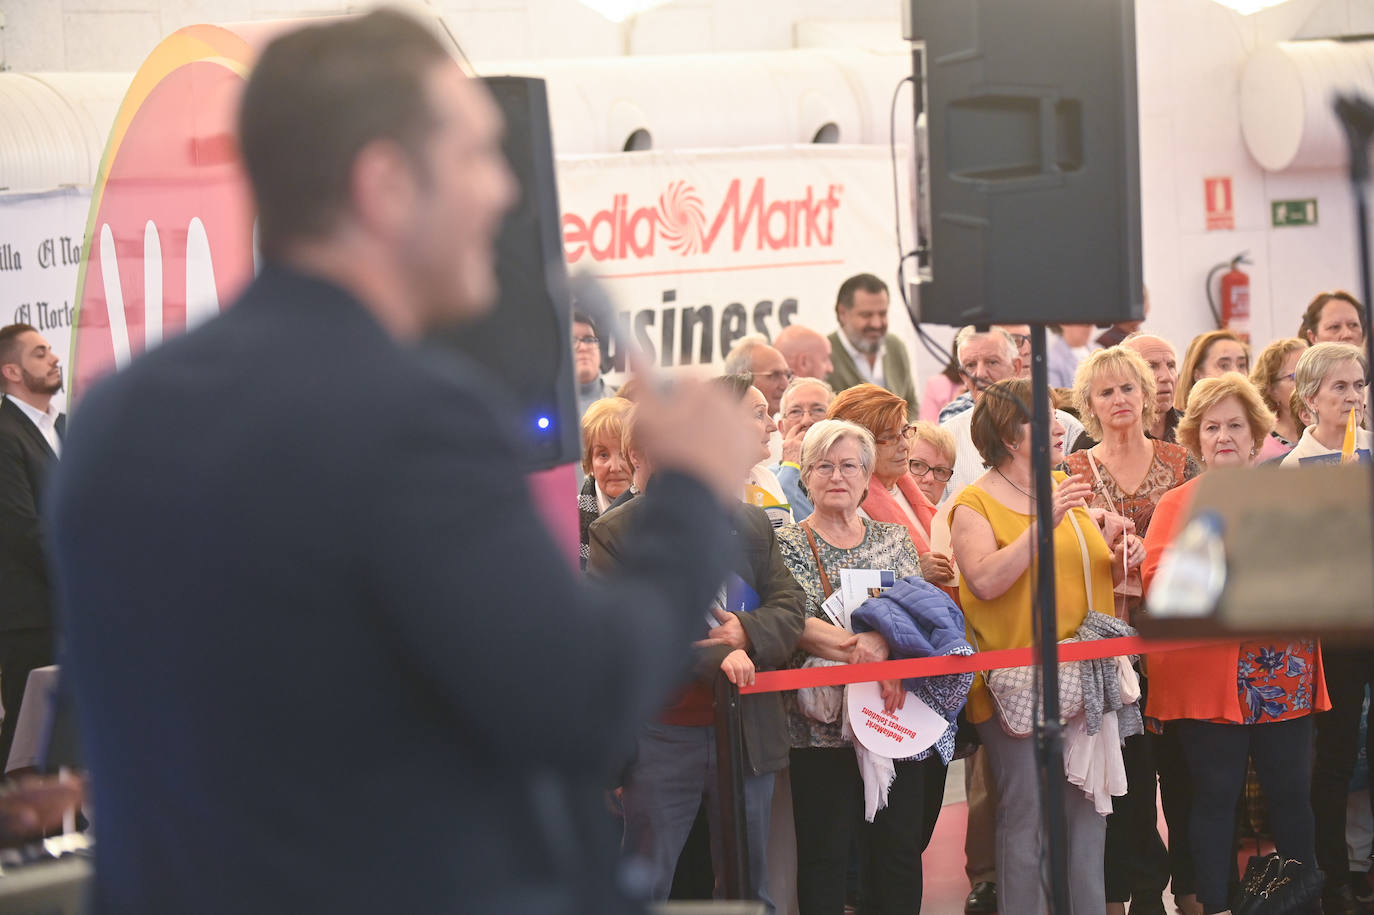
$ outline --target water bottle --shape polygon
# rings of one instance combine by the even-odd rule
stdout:
[[[1153,616],[1160,618],[1197,618],[1209,615],[1214,611],[1226,583],[1226,562],[1223,538],[1224,525],[1220,516],[1214,511],[1205,511],[1194,518],[1164,552],[1147,599],[1147,610]]]

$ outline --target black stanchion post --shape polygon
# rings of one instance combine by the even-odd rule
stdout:
[[[1371,139],[1374,135],[1374,105],[1360,96],[1337,96],[1334,103],[1335,110],[1345,129],[1349,148],[1349,174],[1356,207],[1358,257],[1366,333],[1364,343],[1368,365],[1374,369],[1374,331],[1374,304],[1372,300],[1368,215],[1368,189],[1370,177],[1369,151]],[[1374,476],[1374,458],[1369,472]],[[1374,502],[1370,509],[1374,513]]]
[[[750,885],[749,858],[744,799],[744,760],[740,695],[737,687],[729,681],[723,672],[717,672],[714,685],[717,776],[721,837],[725,873],[716,876],[727,899],[745,900],[754,898],[753,889]]]
[[[1031,435],[1037,532],[1035,581],[1037,585],[1033,619],[1033,643],[1041,670],[1042,722],[1038,730],[1037,752],[1042,783],[1041,795],[1045,842],[1049,868],[1051,913],[1066,915],[1069,911],[1066,851],[1067,845],[1064,805],[1065,787],[1058,694],[1058,674],[1057,623],[1052,515],[1052,482],[1050,458],[1050,409],[1045,325],[1031,325],[1032,365],[1032,412]]]

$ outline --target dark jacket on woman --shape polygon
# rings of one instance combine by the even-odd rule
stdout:
[[[729,543],[730,569],[756,592],[760,602],[754,611],[736,613],[751,642],[749,654],[757,670],[782,669],[795,650],[805,625],[805,594],[783,562],[770,521],[762,509],[741,503],[733,512]],[[781,693],[773,692],[744,696],[741,704],[747,773],[759,774],[781,770],[788,764],[789,750]],[[628,534],[632,531],[632,519],[641,511],[644,500],[636,498],[608,511],[590,525],[589,572],[612,578],[619,567]],[[723,645],[695,647],[692,678],[710,684],[732,649]],[[705,635],[707,607],[702,608],[702,639]]]

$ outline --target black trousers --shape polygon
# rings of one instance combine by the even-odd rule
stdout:
[[[1127,779],[1127,794],[1113,798],[1113,813],[1107,817],[1104,856],[1104,885],[1107,902],[1131,902],[1136,913],[1163,912],[1162,895],[1170,880],[1169,855],[1157,827],[1155,735],[1147,732],[1126,739],[1122,750]],[[1142,693],[1139,706],[1145,708],[1147,680],[1141,677]]]
[[[1284,721],[1245,725],[1185,720],[1177,722],[1179,737],[1189,765],[1193,789],[1193,808],[1189,835],[1193,851],[1197,896],[1208,914],[1228,909],[1228,876],[1236,859],[1234,842],[1236,806],[1245,779],[1247,755],[1253,758],[1269,808],[1276,848],[1282,856],[1306,862],[1313,860],[1315,840],[1314,820],[1309,800],[1312,782],[1311,751],[1313,716],[1309,715]]]
[[[0,727],[0,773],[4,769],[8,761],[28,677],[32,670],[55,663],[53,643],[53,632],[51,628],[33,628],[0,632],[0,700],[4,709],[3,723]]]
[[[1154,761],[1158,775],[1160,800],[1169,834],[1168,851],[1172,894],[1177,897],[1196,893],[1191,846],[1188,838],[1192,804],[1192,784],[1181,742],[1178,735],[1177,721],[1165,722],[1163,734],[1153,736]]]
[[[1347,796],[1358,749],[1358,732],[1365,688],[1374,676],[1374,649],[1341,650],[1324,647],[1321,655],[1331,710],[1315,715],[1316,738],[1311,791],[1311,803],[1316,822],[1316,860],[1329,881],[1345,880],[1349,868],[1345,839],[1346,827]],[[1370,758],[1374,760],[1374,728],[1366,735]]]
[[[888,793],[888,806],[879,811],[871,825],[864,818],[863,784],[852,747],[792,749],[790,771],[797,850],[797,888],[800,915],[837,915],[844,911],[846,870],[851,839],[859,847],[859,915],[913,915],[920,911],[923,888],[921,855],[933,832],[943,799],[946,768],[936,755],[918,762],[896,762],[896,777]]]

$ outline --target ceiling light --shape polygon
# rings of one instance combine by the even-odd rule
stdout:
[[[1287,2],[1287,0],[1213,0],[1216,2],[1242,15],[1249,15]]]
[[[583,5],[593,10],[611,22],[622,22],[634,16],[665,4],[671,0],[581,0]]]

